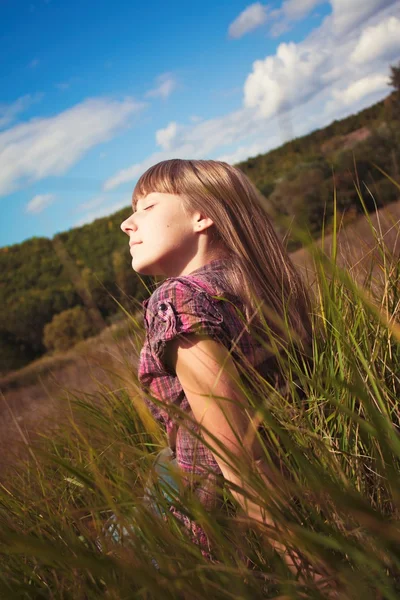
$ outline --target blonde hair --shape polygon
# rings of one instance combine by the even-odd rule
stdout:
[[[311,339],[310,302],[303,282],[296,270],[266,213],[265,199],[246,175],[236,168],[224,162],[211,160],[190,160],[173,159],[160,162],[151,167],[140,177],[133,191],[132,203],[135,210],[137,201],[152,192],[168,193],[182,196],[183,205],[188,212],[200,210],[213,220],[213,241],[228,250],[230,255],[224,275],[227,291],[239,297],[243,304],[246,319],[254,324],[259,323],[257,303],[261,303],[265,319],[273,331],[283,333],[282,323],[286,322],[298,343],[308,345]],[[274,323],[271,313],[277,317]]]

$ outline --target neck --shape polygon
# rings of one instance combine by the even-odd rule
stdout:
[[[221,260],[228,260],[230,255],[226,252],[220,252],[218,253],[214,253],[206,256],[200,257],[195,257],[189,261],[178,275],[187,275],[196,270],[197,270],[214,261]]]

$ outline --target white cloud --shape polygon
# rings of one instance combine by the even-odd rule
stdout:
[[[249,6],[239,14],[239,15],[230,25],[228,31],[229,37],[234,38],[240,38],[250,31],[252,31],[262,25],[267,21],[267,6],[258,2]]]
[[[275,56],[269,56],[265,59],[256,61],[253,65],[253,72],[248,76],[244,86],[244,100],[245,106],[255,108],[266,118],[270,117],[280,111],[290,108],[293,103],[302,104],[321,89],[321,83],[317,73],[329,59],[329,54],[321,47],[317,53],[311,46],[310,48],[290,42],[280,44]]]
[[[104,183],[104,190],[111,190],[124,183],[131,183],[148,168],[159,161],[174,158],[203,158],[220,148],[231,145],[252,135],[262,133],[265,127],[253,110],[244,108],[221,117],[202,121],[193,125],[178,125],[175,137],[171,139],[169,148],[156,152],[141,162],[120,171]]]
[[[55,198],[54,194],[40,194],[34,196],[30,202],[26,206],[26,212],[30,213],[37,214],[43,211],[47,207],[54,202]]]
[[[303,18],[310,12],[318,5],[326,1],[327,0],[285,0],[282,5],[281,10],[283,14],[287,19],[292,20],[298,20]]]
[[[53,117],[34,119],[26,123],[20,124],[0,133],[0,197],[20,187],[25,183],[40,180],[46,177],[63,174],[91,148],[112,138],[118,131],[127,126],[130,116],[142,109],[145,105],[128,98],[122,101],[103,99],[89,99]]]
[[[320,4],[326,4],[328,0],[284,0],[280,8],[272,10],[266,5],[255,3],[245,9],[229,27],[230,37],[238,38],[267,22],[270,26],[270,34],[274,37],[280,36],[289,29],[293,23],[302,19]],[[385,8],[395,4],[397,0],[329,0],[332,10],[330,21],[332,31],[338,34],[348,33]]]
[[[86,210],[90,210],[86,214],[77,221],[74,226],[77,227],[90,223],[96,219],[108,216],[125,207],[129,207],[130,203],[130,197],[125,197],[118,201],[110,203],[110,199],[106,197],[100,197],[81,205],[79,209]]]
[[[120,186],[122,184],[127,182],[131,182],[138,178],[142,171],[140,164],[135,164],[125,169],[122,169],[115,175],[106,180],[103,186],[104,191],[108,191]]]
[[[35,58],[31,60],[28,66],[28,67],[32,69],[36,69],[40,63],[40,60],[36,58]]]
[[[360,17],[361,24],[356,27],[352,3],[343,4],[343,22],[352,23],[353,28],[350,32],[344,29],[339,33],[332,26],[337,15],[333,14],[326,18],[320,27],[315,30],[301,43],[280,44],[275,55],[267,57],[263,60],[255,61],[252,72],[248,75],[244,87],[244,102],[246,106],[254,108],[267,118],[298,107],[319,95],[322,106],[325,101],[330,109],[338,102],[337,90],[350,90],[345,96],[347,107],[353,102],[356,104],[369,94],[380,90],[382,98],[389,89],[382,85],[384,74],[388,72],[388,64],[377,46],[376,53],[370,55],[370,60],[361,66],[348,59],[352,55],[363,32],[363,27],[373,27],[379,38],[390,20],[392,30],[395,16],[388,20],[388,11],[394,11],[393,6],[387,7],[365,21],[369,13],[366,8]],[[369,11],[372,5],[377,6],[378,0],[363,0]],[[365,77],[380,75],[379,81],[376,77],[368,84]],[[332,0],[338,10],[342,0]],[[400,5],[397,5],[396,11],[400,15]],[[350,87],[359,80],[364,82]],[[380,0],[382,7],[388,3]],[[349,18],[346,22],[346,13]]]
[[[374,75],[370,75],[350,84],[347,88],[338,90],[332,90],[332,97],[334,98],[333,105],[328,105],[329,110],[332,106],[345,105],[351,105],[359,101],[369,95],[382,90],[388,91],[388,76],[380,74],[376,74]]]
[[[385,20],[375,26],[368,27],[363,31],[355,48],[351,56],[351,60],[355,63],[359,64],[374,60],[378,58],[385,58],[389,60],[400,55],[400,19],[393,16]]]
[[[308,14],[318,5],[327,1],[325,0],[285,0],[282,4],[281,8],[273,11],[269,15],[277,21],[272,24],[270,32],[273,37],[277,37],[288,30],[293,22],[303,19]]]
[[[378,101],[390,92],[385,83],[388,78],[389,65],[383,57],[357,66],[350,59],[364,28],[376,27],[390,16],[400,17],[400,3],[388,6],[367,18],[364,10],[362,22],[356,25],[353,18],[352,30],[336,31],[333,26],[334,15],[330,15],[324,19],[323,23],[301,42],[280,44],[275,54],[255,62],[243,85],[243,107],[229,114],[195,123],[169,125],[158,133],[161,150],[120,171],[105,182],[104,189],[109,190],[128,182],[133,185],[138,176],[155,163],[172,158],[217,158],[234,163],[277,146],[288,139],[290,135],[299,136],[326,125],[334,119],[343,117],[362,109],[372,101]]]
[[[166,128],[158,130],[156,133],[156,144],[166,150],[169,150],[175,137],[176,137],[178,128],[176,122],[171,122]]]
[[[0,104],[0,129],[6,127],[16,120],[18,115],[22,113],[28,109],[31,105],[41,100],[44,95],[38,93],[33,95],[28,94],[19,98],[11,104]]]
[[[397,0],[330,0],[332,7],[332,23],[334,31],[338,34],[343,34],[349,32],[366,21],[370,17],[376,14],[383,9],[388,6],[395,4]]]
[[[240,146],[233,151],[233,152],[222,154],[216,157],[215,160],[222,161],[232,165],[236,164],[245,160],[251,156],[256,156],[259,154],[264,153],[280,143],[282,141],[276,136],[271,136],[266,140],[259,141],[252,144]]]
[[[166,73],[157,77],[157,86],[153,89],[146,92],[145,97],[152,97],[157,98],[159,97],[164,99],[168,98],[177,87],[177,82],[171,73]]]
[[[90,211],[99,207],[107,200],[104,196],[98,196],[86,202],[80,204],[75,210],[75,212],[84,212],[90,210]]]

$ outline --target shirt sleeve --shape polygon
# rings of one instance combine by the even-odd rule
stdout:
[[[144,319],[148,343],[153,358],[158,364],[160,370],[168,372],[168,368],[164,361],[164,356],[167,343],[177,337],[192,334],[207,335],[220,342],[229,348],[230,344],[229,333],[224,322],[224,316],[219,301],[206,291],[201,291],[189,281],[173,279],[166,281],[157,288],[148,301]]]

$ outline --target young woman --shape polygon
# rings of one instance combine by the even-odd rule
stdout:
[[[247,487],[231,458],[259,471],[271,483],[272,473],[263,462],[245,386],[256,393],[256,373],[284,394],[289,388],[280,370],[281,359],[288,344],[288,329],[298,349],[307,353],[311,338],[309,300],[303,284],[265,212],[264,200],[250,180],[239,170],[223,162],[208,160],[174,160],[162,161],[149,169],[139,179],[132,195],[133,214],[120,225],[128,236],[133,270],[140,274],[166,277],[143,304],[146,339],[140,355],[139,380],[144,389],[159,402],[148,402],[153,414],[165,424],[177,464],[203,505],[210,510],[219,505],[218,483],[222,476],[243,490]],[[255,503],[236,490],[234,495],[248,516],[267,525],[270,517]],[[173,507],[172,512],[185,523],[205,551],[209,550],[207,537],[202,529]],[[285,551],[280,544],[272,542],[278,551]],[[187,423],[181,415],[188,414]]]

